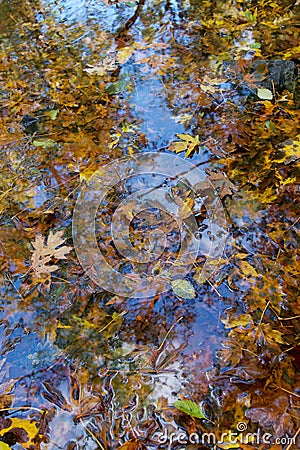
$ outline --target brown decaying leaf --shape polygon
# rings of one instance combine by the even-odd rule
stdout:
[[[272,427],[276,434],[276,435],[280,437],[287,434],[293,432],[294,424],[292,419],[289,413],[287,412],[289,407],[289,400],[285,397],[281,396],[281,397],[276,398],[272,405],[263,407],[251,408],[246,412],[246,416],[254,422],[258,422],[261,426],[266,427]]]
[[[117,449],[118,450],[142,450],[144,447],[145,449],[144,445],[141,444],[138,439],[133,439],[131,440],[126,442]]]

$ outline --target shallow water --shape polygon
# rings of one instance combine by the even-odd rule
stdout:
[[[256,43],[261,37],[252,22],[229,33],[225,21],[218,33],[209,23],[216,11],[205,2],[148,2],[125,35],[119,30],[134,13],[136,2],[65,1],[44,2],[1,2],[1,56],[2,166],[1,170],[2,210],[1,251],[3,270],[0,308],[2,355],[0,370],[3,396],[12,389],[14,407],[26,407],[21,414],[39,423],[40,417],[31,407],[53,411],[53,417],[40,433],[49,439],[32,448],[115,449],[128,440],[140,439],[142,448],[161,448],[153,438],[154,431],[161,428],[181,429],[183,417],[172,418],[172,404],[179,398],[205,399],[208,418],[219,412],[227,428],[233,419],[226,404],[223,415],[216,391],[219,387],[234,397],[242,396],[243,389],[229,382],[234,376],[246,383],[253,375],[240,370],[237,375],[231,366],[224,368],[217,355],[228,335],[224,318],[228,314],[248,314],[247,297],[257,286],[252,274],[244,274],[250,263],[260,281],[265,274],[256,256],[264,253],[277,262],[278,244],[266,235],[268,207],[257,195],[245,189],[245,174],[258,161],[259,155],[243,155],[243,145],[252,149],[243,125],[255,115],[234,85],[235,80],[222,75],[223,60],[245,61],[261,57]],[[169,289],[159,289],[149,297],[121,295],[123,286],[108,290],[109,283],[99,285],[78,262],[78,251],[59,261],[49,283],[33,281],[30,266],[32,243],[38,234],[48,236],[50,230],[63,230],[67,245],[72,246],[72,223],[75,205],[93,173],[98,173],[103,165],[118,160],[117,174],[122,173],[123,156],[128,156],[134,174],[126,183],[123,178],[108,189],[97,214],[97,242],[111,265],[125,277],[142,275],[142,284],[153,277]],[[201,169],[215,169],[224,175],[227,155],[234,161],[231,173],[237,189],[234,198],[222,193],[223,185],[203,185],[197,221],[201,236],[200,250],[185,278],[195,291],[195,295],[177,295],[170,285],[180,243],[180,229],[171,223],[176,214],[189,232],[185,203],[192,195],[189,184],[191,174],[173,178],[168,164],[154,177],[157,165],[149,165],[148,175],[142,174],[137,155],[155,152],[174,156],[177,165],[185,167],[184,152],[175,155],[170,145],[179,139],[177,134],[200,135],[200,145],[188,160]],[[131,239],[144,257],[151,246],[146,239],[157,223],[168,237],[166,254],[154,261],[126,259],[126,251],[110,240],[113,226],[110,217],[123,201],[115,226],[120,232],[131,219],[138,198],[140,189],[145,189],[151,201],[129,230]],[[195,274],[209,254],[211,258],[210,272],[217,266],[211,280],[198,282]],[[246,21],[240,6],[230,1],[227,10],[221,12],[232,20]],[[86,214],[101,192],[102,183],[109,183],[103,175],[98,190],[87,196]],[[37,129],[26,127],[22,121],[25,115],[38,118]],[[150,198],[149,190],[162,185],[165,197]],[[218,247],[224,233],[228,233],[226,248],[221,258]],[[211,210],[202,208],[209,194],[218,198],[219,203],[210,202]],[[169,215],[158,211],[161,202],[174,207]],[[294,39],[290,36],[284,45],[279,35],[278,45],[283,51]],[[263,297],[276,291],[276,284],[263,290]],[[226,220],[215,226],[210,223],[224,213]],[[74,393],[74,383],[81,386],[80,402]],[[247,265],[229,258],[237,253],[243,262],[247,256]],[[287,220],[294,222],[297,215],[292,208]],[[87,266],[94,253],[89,250],[85,256]],[[79,226],[79,239],[86,235]],[[91,245],[87,238],[82,245]]]

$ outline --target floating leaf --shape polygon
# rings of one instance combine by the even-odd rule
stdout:
[[[179,410],[191,416],[192,417],[202,419],[207,419],[200,406],[196,403],[190,400],[178,400],[172,405],[174,406]]]
[[[183,298],[187,299],[191,299],[195,298],[196,294],[195,290],[192,284],[187,280],[181,279],[177,279],[170,282],[174,293],[180,297]]]
[[[192,119],[193,118],[193,114],[184,113],[178,116],[172,116],[172,117],[176,123],[182,124]]]
[[[258,88],[257,91],[257,95],[260,99],[265,100],[271,100],[273,99],[273,95],[271,91],[269,89],[263,88]]]

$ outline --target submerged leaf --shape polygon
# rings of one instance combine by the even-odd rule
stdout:
[[[58,259],[66,259],[66,255],[71,251],[72,247],[66,246],[62,246],[66,239],[62,238],[64,231],[58,231],[54,234],[51,230],[45,245],[44,237],[40,235],[36,236],[35,240],[32,244],[34,248],[31,258],[31,266],[37,278],[43,278],[43,274],[49,277],[52,272],[58,269],[58,265],[50,265],[48,264],[53,258]]]
[[[111,83],[106,87],[105,91],[109,94],[116,94],[122,92],[126,89],[127,82],[124,80],[120,80],[113,83]]]
[[[273,95],[271,91],[268,89],[263,88],[259,88],[258,90],[257,88],[257,95],[260,99],[265,100],[271,100],[273,99]]]
[[[48,148],[52,147],[57,143],[54,140],[50,139],[43,139],[39,140],[35,140],[33,141],[33,145],[36,147]]]
[[[131,440],[126,442],[117,449],[118,450],[138,450],[139,448],[139,440],[137,439],[133,439]]]
[[[187,280],[181,279],[177,279],[170,282],[174,293],[180,297],[184,298],[185,299],[191,299],[195,298],[196,294],[195,290],[192,284]]]
[[[179,153],[186,150],[185,157],[191,156],[190,155],[196,148],[199,144],[199,136],[197,135],[194,137],[188,134],[178,134],[177,136],[183,141],[176,141],[171,144],[169,148],[171,150],[175,152],[175,153]]]

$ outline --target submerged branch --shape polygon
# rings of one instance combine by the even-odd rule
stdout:
[[[129,18],[125,24],[117,33],[117,38],[121,38],[134,24],[138,18],[141,11],[144,5],[146,0],[139,0],[138,3],[137,7],[133,15]]]

